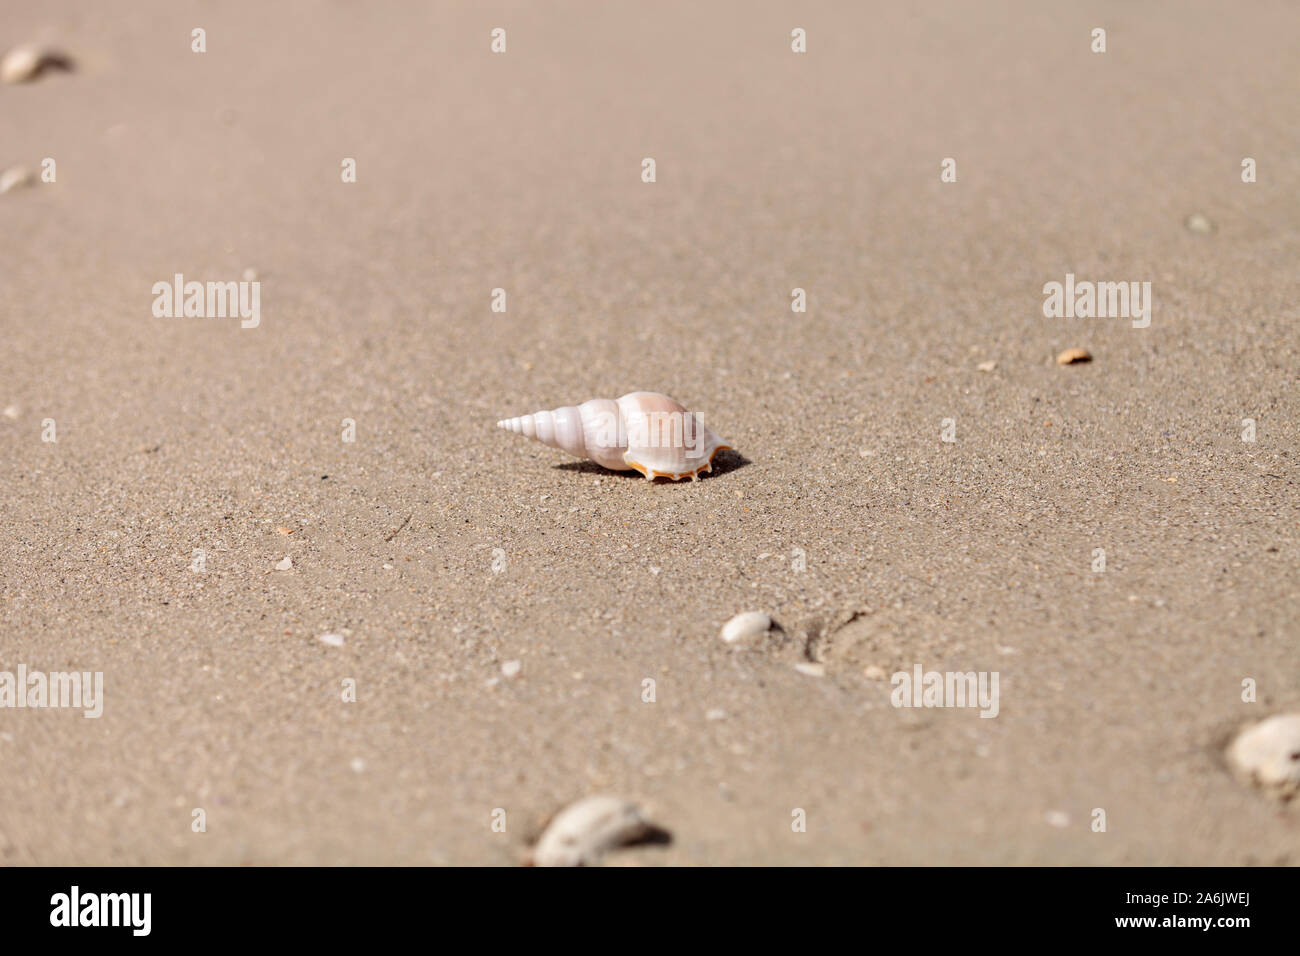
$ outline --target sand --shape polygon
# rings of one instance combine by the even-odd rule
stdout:
[[[1300,815],[1229,775],[1221,749],[1237,726],[1300,706],[1300,544],[1297,253],[1300,247],[1299,9],[1292,3],[925,4],[373,4],[5,3],[0,44],[52,43],[77,65],[0,91],[0,167],[57,160],[57,179],[0,195],[0,669],[102,671],[105,711],[0,709],[0,862],[7,864],[517,864],[547,818],[571,800],[602,791],[636,800],[673,841],[610,856],[619,864],[1267,864],[1300,862]],[[666,391],[700,412],[739,452],[703,481],[674,484],[604,471],[492,427],[497,419],[640,389]],[[1000,713],[891,707],[889,674],[924,669],[1000,673]],[[1153,283],[1153,320],[1045,318],[1043,286],[1066,277]],[[152,315],[155,282],[238,281],[249,268],[261,283],[261,321]],[[785,636],[729,647],[718,629],[748,609],[771,613]],[[1093,362],[1058,367],[1057,353],[1087,348]],[[1107,53],[1089,52],[1092,27],[1108,28]],[[790,52],[791,28],[807,29],[808,53]],[[1241,158],[1257,159],[1258,182],[1241,182]],[[496,26],[507,28],[507,53],[488,50]],[[190,52],[192,28],[206,29],[207,53]],[[957,159],[957,182],[939,181],[944,157]]]

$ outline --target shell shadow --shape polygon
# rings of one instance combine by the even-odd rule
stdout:
[[[651,845],[664,846],[671,845],[673,841],[673,836],[667,829],[652,823],[646,823],[644,832],[628,842],[625,846],[644,846]]]
[[[645,481],[644,477],[636,471],[613,471],[602,467],[590,461],[583,460],[561,463],[553,466],[554,470],[636,481]],[[752,464],[750,460],[732,449],[725,449],[718,452],[713,460],[713,470],[700,475],[700,481],[712,479]],[[656,478],[655,482],[674,483],[672,479]]]
[[[48,50],[41,53],[30,79],[34,80],[52,72],[59,72],[72,73],[76,71],[76,65],[72,58],[63,52],[55,50]]]

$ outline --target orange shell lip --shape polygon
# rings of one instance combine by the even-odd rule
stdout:
[[[707,462],[695,469],[679,473],[665,472],[647,468],[628,457],[624,459],[629,468],[636,471],[649,480],[662,477],[674,480],[679,480],[690,477],[695,478],[702,472],[711,472],[713,460],[721,450],[734,450],[724,444],[716,447],[711,454]]]

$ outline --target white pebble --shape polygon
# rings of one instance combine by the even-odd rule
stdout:
[[[1300,790],[1300,714],[1289,714],[1270,717],[1245,729],[1233,740],[1227,751],[1228,762],[1240,776],[1280,796],[1290,796]]]
[[[727,715],[725,711],[718,708],[708,710],[705,715],[707,721],[718,721],[726,719]]]
[[[877,665],[869,665],[864,670],[863,675],[866,679],[875,681],[884,680],[888,676],[885,670],[881,667]]]
[[[646,837],[652,829],[635,803],[610,795],[595,795],[575,802],[558,813],[537,842],[532,855],[536,866],[581,866],[595,864],[610,850]]]
[[[1050,825],[1059,828],[1065,828],[1069,826],[1070,822],[1069,815],[1063,811],[1057,810],[1052,810],[1045,813],[1046,822]]]
[[[502,663],[501,670],[504,677],[512,678],[518,675],[522,668],[522,663],[518,660],[513,660]]]
[[[359,774],[365,771],[366,765],[364,759],[358,757],[351,760],[350,765],[352,771]]]
[[[825,669],[823,664],[814,662],[801,662],[794,665],[796,671],[808,676],[819,677],[823,677],[825,673]]]
[[[16,166],[5,169],[0,175],[0,194],[7,193],[17,188],[33,185],[36,181],[35,176],[30,170],[24,167]]]
[[[291,569],[293,565],[292,560],[290,556],[286,556],[274,566],[277,571],[285,571]]]
[[[721,630],[721,637],[723,641],[730,644],[757,636],[770,630],[772,623],[770,616],[763,612],[753,611],[738,614],[726,623]]]
[[[1210,219],[1203,214],[1198,212],[1190,215],[1185,222],[1186,228],[1193,232],[1204,234],[1208,234],[1214,232],[1214,226]]]
[[[331,633],[319,635],[319,640],[326,645],[338,647],[344,645],[345,640],[342,635]]]
[[[18,419],[21,410],[15,405],[8,405],[3,411],[4,416],[11,419]]]
[[[35,77],[41,68],[44,58],[40,50],[30,44],[10,49],[0,61],[0,82],[7,84],[23,83]]]

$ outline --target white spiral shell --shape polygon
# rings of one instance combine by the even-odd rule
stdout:
[[[717,452],[731,447],[696,415],[667,395],[650,392],[631,392],[618,399],[595,399],[578,406],[568,406],[500,421],[496,425],[613,470],[636,470],[646,478],[697,479],[701,472],[712,471],[712,461]]]

